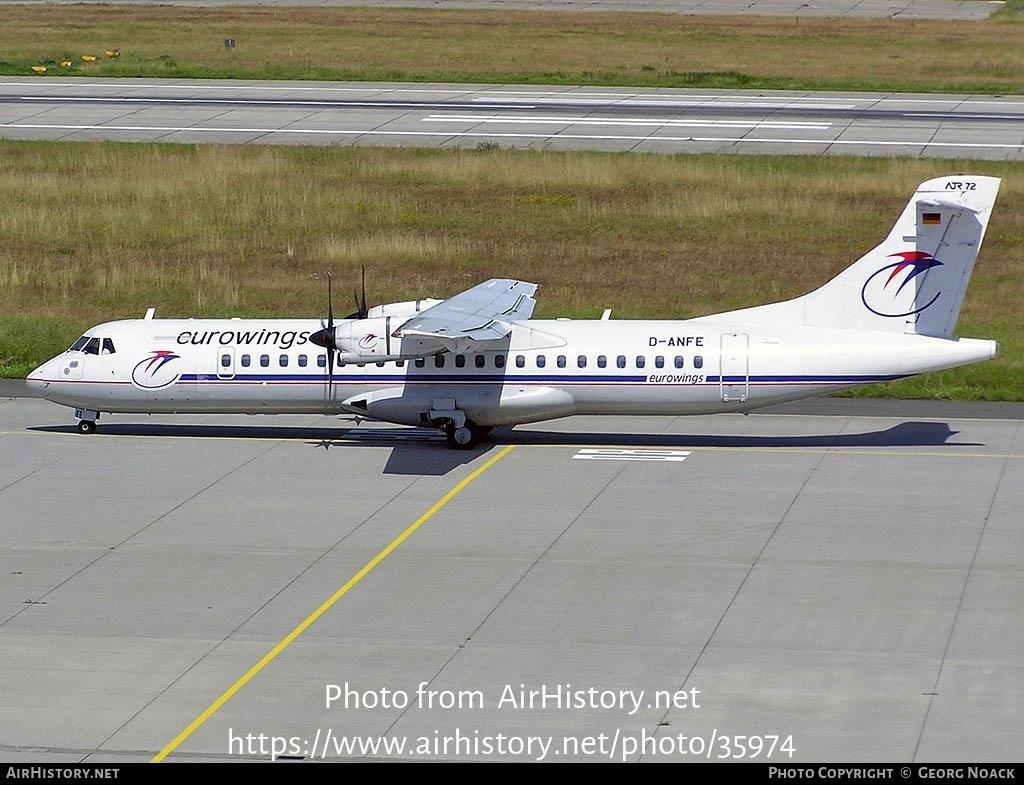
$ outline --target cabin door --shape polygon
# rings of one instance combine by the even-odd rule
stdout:
[[[749,396],[749,370],[748,355],[749,335],[740,333],[726,333],[721,335],[720,374],[720,385],[721,401],[726,402],[742,402],[747,400]]]

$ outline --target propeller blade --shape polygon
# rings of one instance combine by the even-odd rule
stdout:
[[[363,319],[367,318],[368,312],[366,298],[365,275],[365,265],[361,265],[361,294],[362,292],[361,300],[359,304],[359,310],[360,318]]]
[[[335,339],[333,309],[332,300],[332,274],[329,270],[328,275],[328,324],[327,345],[328,383],[328,401],[330,402],[333,398],[333,379]]]
[[[361,296],[359,291],[354,288],[353,293],[356,311],[354,311],[345,318],[350,320],[363,319],[368,318],[368,309],[366,297],[365,276],[365,264],[361,269]]]
[[[333,328],[332,292],[332,274],[329,270],[327,274],[328,278],[328,322],[327,329]]]
[[[328,384],[327,397],[328,401],[333,400],[333,374],[336,346],[332,299],[332,274],[328,271],[328,318],[326,327],[310,335],[309,340],[312,344],[320,346],[326,350],[326,357]]]
[[[327,351],[328,377],[328,401],[333,400],[333,374],[335,350],[332,348],[328,348]]]

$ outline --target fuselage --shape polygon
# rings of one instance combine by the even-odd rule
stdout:
[[[308,340],[322,326],[317,320],[180,320],[146,319],[112,322],[92,328],[72,348],[34,370],[26,382],[39,395],[60,404],[97,412],[324,413],[358,412],[380,420],[413,425],[430,423],[430,411],[461,410],[476,424],[486,427],[538,421],[576,414],[678,415],[747,410],[769,404],[842,390],[990,358],[998,349],[993,341],[936,338],[835,328],[725,324],[718,316],[683,321],[533,320],[517,323],[501,347],[463,354],[443,353],[404,360],[336,364],[329,372],[326,351]]]

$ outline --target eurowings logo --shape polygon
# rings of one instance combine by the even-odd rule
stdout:
[[[360,348],[368,350],[374,347],[380,338],[376,335],[371,333],[365,335],[358,343]]]
[[[905,317],[920,313],[935,303],[942,293],[933,277],[931,282],[926,274],[929,270],[944,264],[929,254],[918,251],[909,251],[889,255],[900,258],[897,262],[884,266],[869,277],[862,288],[862,302],[871,312],[883,317],[896,318]]]
[[[176,365],[169,366],[174,361],[180,359],[180,356],[169,350],[155,350],[150,352],[150,356],[143,359],[132,370],[132,381],[140,387],[147,389],[159,389],[172,385],[182,376]]]

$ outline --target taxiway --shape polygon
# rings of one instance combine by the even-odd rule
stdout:
[[[37,399],[0,399],[0,677],[4,722],[0,760],[50,763],[285,759],[540,760],[584,760],[748,760],[753,736],[770,762],[1014,762],[1024,727],[1016,698],[1024,684],[1020,612],[1024,599],[1024,419],[1019,406],[906,417],[906,403],[832,401],[832,413],[668,418],[577,418],[505,432],[470,453],[449,451],[435,434],[323,417],[108,417],[95,436],[77,436],[68,411]]]

